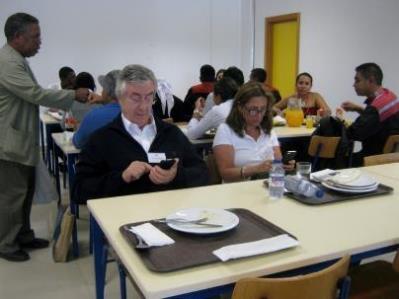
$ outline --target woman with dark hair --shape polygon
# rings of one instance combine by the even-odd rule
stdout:
[[[187,136],[191,139],[197,139],[202,137],[208,130],[216,128],[222,123],[223,123],[230,112],[233,103],[233,99],[238,89],[238,86],[234,80],[230,78],[226,77],[216,82],[214,89],[214,101],[216,105],[203,117],[204,102],[199,99],[195,104],[195,109],[192,118],[188,124],[187,129]]]
[[[216,162],[221,176],[224,181],[237,181],[264,175],[270,171],[274,159],[280,160],[282,157],[276,134],[272,130],[273,121],[272,112],[273,97],[270,93],[266,93],[260,84],[255,82],[250,82],[243,85],[236,94],[231,111],[226,120],[226,123],[221,124],[218,129],[213,144],[213,150]],[[290,160],[289,165],[285,165],[286,170],[293,170],[295,162]]]
[[[73,130],[76,130],[79,125],[83,120],[84,116],[91,110],[96,107],[100,107],[100,104],[78,103],[74,103],[69,111],[64,116],[61,124],[64,129],[68,128],[66,123],[72,122]],[[96,90],[96,86],[95,81],[93,77],[90,73],[86,72],[81,72],[76,76],[74,89],[87,88],[94,92]]]
[[[216,73],[216,77],[215,75],[216,81],[217,81],[221,80],[223,77],[225,70],[226,69],[219,69]]]
[[[75,89],[83,87],[86,88],[90,89],[93,91],[95,91],[96,87],[95,81],[93,77],[90,73],[86,72],[81,72],[76,76],[75,83]]]
[[[313,80],[312,76],[308,73],[304,72],[299,74],[296,78],[296,93],[280,101],[273,106],[273,110],[280,115],[282,110],[283,110],[292,104],[293,105],[301,107],[303,111],[305,117],[308,115],[317,115],[318,113],[322,116],[330,115],[332,111],[324,99],[319,93],[311,91]]]

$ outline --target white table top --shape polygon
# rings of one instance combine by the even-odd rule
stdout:
[[[273,128],[273,129],[277,135],[278,138],[286,138],[303,137],[307,137],[311,135],[314,131],[316,129],[314,128],[309,129],[304,126],[299,127],[278,126],[274,127]],[[212,143],[213,141],[212,137],[207,139],[200,139],[194,140],[190,139],[190,140],[193,144],[206,143]],[[177,125],[182,131],[182,132],[186,134],[187,130],[187,125],[184,123],[178,123]]]
[[[166,297],[232,283],[243,277],[254,276],[262,276],[337,258],[347,254],[354,254],[399,243],[399,212],[398,180],[376,174],[378,167],[373,167],[371,174],[384,184],[397,188],[393,194],[378,197],[318,206],[308,206],[287,198],[272,202],[268,197],[267,191],[262,185],[262,181],[254,181],[137,195],[88,201],[88,207],[131,276],[146,298],[155,298]],[[119,231],[120,226],[127,223],[163,217],[177,210],[192,207],[237,208],[246,208],[288,231],[298,238],[301,246],[281,252],[222,263],[216,263],[168,273],[156,273],[147,269],[140,258],[123,237]],[[394,169],[399,173],[399,164],[395,164]],[[362,169],[367,172],[367,168]]]
[[[392,163],[388,164],[372,166],[368,167],[370,173],[389,178],[399,180],[399,163]]]
[[[315,128],[311,128],[309,129],[304,126],[298,127],[278,126],[274,127],[273,128],[273,129],[276,134],[278,138],[282,138],[299,137],[307,137],[311,135],[314,132]]]
[[[65,155],[72,154],[76,154],[80,153],[80,149],[77,148],[73,145],[71,140],[67,140],[65,135],[64,132],[59,132],[61,133],[52,133],[51,135],[54,141],[57,145],[62,151]]]

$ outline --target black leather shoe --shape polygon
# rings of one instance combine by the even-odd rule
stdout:
[[[9,261],[18,262],[26,261],[30,259],[30,257],[28,253],[22,250],[16,250],[16,251],[8,253],[1,253],[0,251],[0,257],[5,259]]]
[[[47,248],[49,245],[49,241],[44,239],[38,238],[34,238],[33,240],[27,243],[20,243],[20,246],[25,249],[38,249]]]

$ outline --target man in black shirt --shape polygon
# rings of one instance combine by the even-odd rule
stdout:
[[[349,126],[347,131],[349,139],[362,142],[362,149],[360,153],[354,157],[354,166],[358,166],[363,164],[363,157],[371,155],[381,154],[385,143],[390,134],[399,134],[399,99],[394,93],[387,89],[382,87],[383,74],[381,68],[376,63],[364,63],[356,68],[356,74],[354,80],[354,89],[358,95],[368,97],[365,101],[366,107],[347,101],[342,103],[341,107],[346,111],[354,111],[360,114],[351,126]]]

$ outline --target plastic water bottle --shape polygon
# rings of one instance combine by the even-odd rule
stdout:
[[[284,179],[285,173],[282,162],[281,160],[274,160],[272,164],[272,168],[269,175],[270,180],[269,181],[269,195],[270,199],[275,200],[282,198],[284,193]]]
[[[285,176],[285,188],[290,192],[308,197],[312,197],[319,198],[323,197],[324,193],[324,191],[309,181],[304,179],[301,177],[295,175]]]

